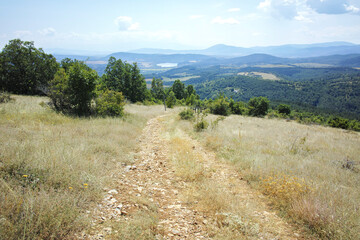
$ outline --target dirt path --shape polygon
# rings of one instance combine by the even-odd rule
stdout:
[[[214,153],[204,149],[199,142],[192,139],[185,133],[179,130],[177,137],[192,146],[192,150],[201,160],[207,180],[217,183],[217,188],[221,189],[223,196],[229,201],[229,205],[223,208],[225,212],[220,212],[213,216],[199,206],[198,201],[192,202],[186,200],[185,196],[193,185],[177,176],[170,156],[174,153],[169,140],[164,137],[166,129],[165,124],[170,116],[162,116],[149,120],[139,140],[139,150],[135,156],[136,162],[132,165],[124,166],[123,172],[119,174],[116,187],[109,190],[103,202],[98,207],[94,224],[95,233],[91,235],[84,235],[84,239],[108,239],[119,238],[119,231],[129,222],[134,223],[134,215],[140,220],[139,226],[145,226],[142,222],[147,221],[148,234],[153,236],[157,239],[210,239],[214,238],[231,239],[230,235],[224,236],[217,234],[226,231],[238,231],[242,239],[302,239],[299,234],[272,211],[271,211],[262,195],[251,189],[231,167],[217,159]],[[123,224],[121,228],[117,230],[112,223],[116,222]],[[129,239],[136,237],[131,234],[120,238]],[[146,220],[139,218],[139,214],[147,215]],[[236,214],[245,213],[245,217]],[[141,234],[141,239],[148,239]],[[202,182],[196,186],[203,186]],[[225,200],[222,204],[228,204]]]

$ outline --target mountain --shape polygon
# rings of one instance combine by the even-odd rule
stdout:
[[[310,57],[325,56],[339,54],[353,54],[357,53],[360,54],[360,46],[352,43],[346,42],[329,42],[325,43],[305,44],[292,44],[276,46],[256,47],[252,47],[248,48],[232,46],[221,44],[215,45],[205,49],[199,50],[182,50],[160,49],[139,49],[128,52],[135,53],[158,54],[198,54],[214,56],[231,57],[248,55],[257,53],[268,54],[273,55],[279,57],[298,58],[302,57],[303,58]]]

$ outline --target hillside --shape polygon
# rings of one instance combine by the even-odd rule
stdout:
[[[49,99],[42,97],[12,96],[14,101],[0,104],[0,129],[4,136],[0,140],[1,151],[0,172],[1,188],[0,203],[0,238],[18,239],[19,234],[25,238],[84,239],[155,239],[160,237],[170,239],[243,239],[275,238],[286,239],[358,239],[360,213],[356,207],[360,198],[359,157],[360,133],[316,126],[309,126],[281,120],[236,116],[220,119],[213,115],[203,116],[210,124],[209,128],[201,132],[194,132],[193,122],[180,120],[178,116],[179,109],[164,112],[163,106],[126,105],[127,118],[74,118],[55,113],[44,104]]]

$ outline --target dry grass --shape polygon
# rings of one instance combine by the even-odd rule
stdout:
[[[261,189],[271,190],[274,194],[268,194],[275,202],[286,197],[286,204],[285,213],[293,219],[307,226],[324,239],[359,239],[360,225],[360,211],[359,207],[360,197],[360,174],[347,167],[346,163],[350,161],[355,164],[360,163],[360,133],[318,126],[303,125],[293,122],[288,122],[281,120],[256,118],[237,116],[230,116],[220,123],[216,129],[210,130],[193,135],[213,149],[219,149],[218,155],[234,165],[252,185]],[[287,188],[280,184],[280,178],[276,179],[273,187],[269,188],[269,177],[273,176],[286,175]],[[289,197],[285,194],[292,191],[298,197]],[[193,131],[189,127],[183,126],[188,132]],[[209,115],[208,122],[216,117]],[[217,146],[217,142],[223,142],[222,147]],[[294,188],[298,184],[302,184],[298,189]],[[299,189],[305,191],[300,194]]]
[[[0,239],[58,239],[69,238],[75,233],[88,227],[89,217],[85,214],[85,210],[92,208],[97,201],[101,199],[103,188],[112,184],[112,176],[120,169],[121,163],[132,162],[131,153],[136,145],[136,140],[148,119],[163,112],[162,107],[127,106],[126,109],[129,113],[125,119],[113,118],[94,119],[90,118],[73,118],[58,114],[46,107],[47,98],[39,97],[14,96],[15,101],[0,104],[0,192]]]

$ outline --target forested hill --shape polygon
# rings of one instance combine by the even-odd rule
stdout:
[[[273,101],[290,103],[296,106],[301,106],[307,108],[315,108],[330,113],[336,113],[345,116],[360,119],[360,73],[356,74],[348,74],[329,76],[325,78],[321,77],[315,79],[303,81],[271,81],[262,79],[259,77],[253,77],[237,75],[218,78],[214,80],[196,84],[195,87],[197,92],[201,98],[213,98],[222,93],[229,97],[231,97],[235,100],[248,101],[251,97],[264,96]]]

